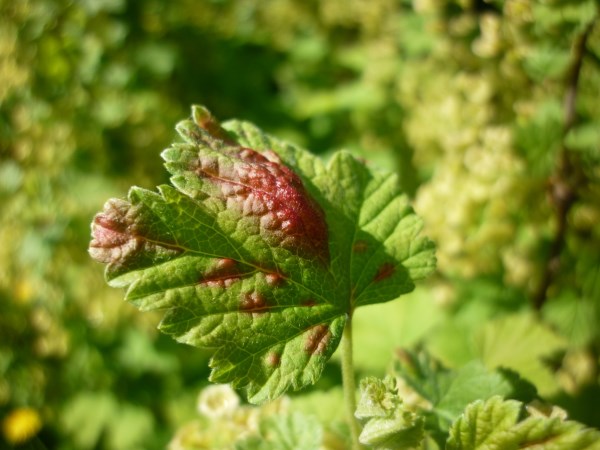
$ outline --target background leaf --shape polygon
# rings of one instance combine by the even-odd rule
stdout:
[[[322,443],[323,435],[322,427],[314,417],[308,416],[298,413],[286,415],[281,415],[274,417],[270,417],[262,421],[260,425],[260,436],[249,438],[242,442],[236,444],[236,450],[316,450],[320,448]]]
[[[520,448],[540,445],[546,448],[561,450],[595,449],[600,448],[600,435],[598,431],[584,428],[580,423],[565,421],[558,418],[529,416],[520,421],[522,404],[516,401],[510,400],[505,401],[497,396],[485,401],[478,401],[470,405],[462,416],[452,426],[447,445],[448,450],[464,449],[473,450],[488,448]]]
[[[450,370],[424,352],[416,353],[398,350],[393,372],[401,381],[400,398],[422,413],[426,418],[425,426],[440,445],[445,441],[447,432],[451,425],[463,412],[468,405],[477,400],[483,400],[498,396],[516,399],[527,402],[536,398],[537,392],[532,384],[520,378],[518,374],[506,369],[487,370],[481,361],[474,361],[455,370]]]

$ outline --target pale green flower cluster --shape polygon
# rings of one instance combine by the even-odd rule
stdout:
[[[260,407],[242,403],[237,393],[227,384],[208,386],[201,391],[197,400],[197,410],[200,417],[180,427],[169,444],[169,450],[237,449],[242,450],[258,448],[273,449],[284,448],[299,448],[298,445],[321,450],[344,450],[348,448],[348,437],[346,428],[340,429],[334,417],[316,417],[326,411],[339,410],[341,400],[336,396],[323,395],[318,397],[317,401],[322,411],[314,411],[310,414],[303,413],[302,402],[295,404],[287,395]]]
[[[510,130],[502,127],[489,127],[466,146],[463,152],[449,153],[435,171],[430,182],[419,191],[414,208],[425,217],[428,228],[438,243],[438,259],[440,269],[447,273],[469,277],[478,274],[496,271],[502,262],[500,248],[505,249],[513,242],[516,231],[513,216],[515,204],[519,205],[519,192],[517,188],[523,175],[523,164],[511,150]]]
[[[200,392],[197,401],[197,408],[200,418],[181,427],[170,443],[169,450],[190,450],[232,448],[235,443],[242,441],[246,438],[259,433],[259,425],[262,420],[268,417],[287,413],[289,406],[289,398],[284,396],[262,407],[257,407],[249,405],[240,405],[240,399],[236,392],[227,384],[208,386]]]
[[[511,127],[493,122],[494,110],[492,105],[493,89],[489,79],[461,71],[457,74],[441,73],[426,86],[418,86],[424,70],[434,71],[435,67],[428,64],[410,73],[401,96],[411,107],[411,113],[406,125],[407,136],[415,149],[414,160],[419,167],[433,167],[430,180],[418,192],[415,203],[416,212],[423,215],[428,231],[438,244],[438,266],[442,272],[451,275],[468,277],[497,271],[502,268],[504,259],[510,256],[516,259],[514,246],[516,231],[515,213],[522,207],[526,175],[524,162],[515,152]],[[518,268],[519,273],[510,275],[511,280],[528,278],[524,267],[511,264],[510,269]]]
[[[29,75],[27,68],[20,64],[17,57],[18,46],[17,45],[17,31],[15,25],[5,20],[0,20],[0,103],[15,89],[17,89],[26,83]]]
[[[560,131],[564,121],[562,108],[565,75],[570,57],[570,44],[558,32],[561,28],[572,33],[577,23],[585,24],[593,15],[593,5],[544,5],[528,0],[514,0],[496,4],[476,15],[449,13],[452,8],[474,8],[472,2],[456,1],[434,2],[420,0],[413,2],[415,12],[421,16],[423,25],[437,40],[427,58],[410,60],[402,69],[402,80],[398,84],[397,99],[408,110],[403,129],[413,151],[413,163],[426,180],[416,194],[415,209],[423,216],[428,232],[437,241],[439,268],[443,275],[472,278],[479,275],[502,274],[505,282],[533,291],[537,284],[541,265],[537,267],[534,254],[539,252],[539,244],[554,233],[555,221],[547,196],[547,182],[556,165],[556,155],[562,143]],[[576,205],[572,224],[590,232],[589,218],[598,214],[589,196]],[[595,111],[594,106],[587,106],[587,74],[582,79],[581,111]],[[556,47],[551,50],[545,47],[554,39]]]

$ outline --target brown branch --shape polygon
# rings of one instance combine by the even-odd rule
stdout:
[[[533,297],[533,305],[536,310],[540,310],[546,302],[548,291],[560,268],[560,257],[565,244],[568,225],[568,214],[578,197],[578,192],[584,180],[583,175],[565,142],[568,133],[573,127],[577,119],[576,104],[581,70],[586,50],[586,45],[593,28],[596,19],[593,19],[588,25],[576,38],[573,47],[573,58],[566,79],[566,89],[564,101],[564,117],[563,140],[554,174],[549,178],[548,189],[549,199],[555,210],[556,230],[539,286]]]

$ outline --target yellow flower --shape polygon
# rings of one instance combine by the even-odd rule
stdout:
[[[42,426],[42,422],[39,414],[35,409],[26,407],[24,408],[18,408],[10,412],[4,419],[2,425],[2,431],[7,441],[13,444],[19,444],[27,441],[37,434]]]

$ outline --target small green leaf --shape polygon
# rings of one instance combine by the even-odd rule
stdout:
[[[260,424],[259,436],[253,436],[235,444],[235,450],[317,450],[321,448],[323,437],[323,430],[319,422],[316,418],[298,413],[266,417]]]
[[[457,419],[467,405],[476,400],[480,399],[484,400],[499,395],[508,398],[514,398],[525,401],[532,401],[536,395],[535,387],[526,381],[520,378],[518,374],[507,369],[488,370],[480,361],[473,361],[456,370],[450,370],[444,367],[425,352],[413,353],[403,350],[397,352],[398,357],[394,367],[396,373],[406,384],[410,388],[422,398],[421,403],[417,402],[417,406],[428,405],[422,410],[427,416],[426,427],[438,441],[446,433],[453,421]]]
[[[102,435],[109,426],[112,417],[118,413],[119,405],[113,394],[106,392],[82,392],[67,401],[61,412],[61,423],[63,431],[78,448],[87,449],[91,449],[97,447]]]
[[[452,425],[446,449],[451,450],[504,450],[524,448],[546,450],[595,450],[600,449],[600,434],[597,430],[587,429],[581,424],[571,421],[564,421],[557,417],[549,417],[537,415],[531,415],[520,421],[523,409],[523,403],[512,400],[504,400],[499,396],[495,396],[485,401],[477,401],[469,405],[461,417]]]
[[[363,428],[358,440],[363,444],[371,446],[375,449],[382,450],[405,449],[418,448],[424,436],[424,419],[414,412],[406,408],[398,395],[395,379],[389,376],[382,380],[372,377],[361,380],[361,396],[354,416],[363,422]]]
[[[535,387],[520,378],[516,373],[503,369],[488,371],[480,361],[473,361],[456,371],[451,382],[436,407],[437,413],[453,420],[463,411],[466,405],[478,399],[486,399],[498,395],[510,398],[518,398],[522,400],[532,400],[536,394]]]
[[[147,410],[138,406],[119,402],[111,392],[82,392],[67,402],[61,412],[62,431],[81,449],[91,449],[98,448],[103,440],[107,441],[109,449],[126,450],[143,447],[147,444],[146,440],[155,425],[152,414]]]
[[[403,379],[405,383],[419,395],[433,405],[438,404],[449,387],[452,379],[452,373],[426,352],[413,352],[403,349],[399,349],[396,354],[397,357],[394,362],[394,372]]]
[[[159,328],[184,343],[213,350],[211,380],[244,388],[253,404],[275,399],[289,389],[297,389],[315,382],[339,343],[347,317],[359,306],[389,301],[414,289],[414,282],[430,273],[435,267],[434,245],[420,234],[422,225],[400,190],[396,175],[374,172],[345,152],[335,154],[328,165],[309,153],[268,136],[249,123],[234,121],[221,125],[204,107],[193,107],[191,118],[176,125],[185,142],[174,144],[162,153],[174,186],[160,186],[157,193],[135,187],[130,190],[127,200],[110,199],[92,223],[91,257],[107,264],[106,277],[111,286],[128,286],[126,298],[142,310],[167,310]]]
[[[505,367],[516,371],[536,386],[542,396],[548,396],[557,392],[558,386],[551,368],[546,365],[544,360],[565,348],[567,342],[550,328],[529,314],[515,314],[490,321],[482,328],[475,341],[477,352],[487,368]]]
[[[600,141],[600,124],[597,122],[589,122],[574,127],[569,131],[566,137],[565,142],[568,148],[583,151],[585,151],[591,148],[597,148]]]

